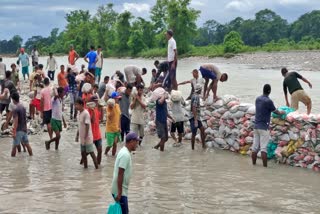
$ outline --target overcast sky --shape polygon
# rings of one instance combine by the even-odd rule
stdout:
[[[137,1],[123,0],[0,0],[0,40],[12,38],[15,35],[21,35],[25,40],[33,35],[37,35],[48,36],[52,28],[58,27],[62,29],[66,26],[65,14],[72,10],[80,9],[89,10],[93,15],[100,4],[114,3],[116,11],[120,12],[127,10],[131,12],[136,16],[147,18],[151,7],[155,4],[156,0],[141,0]],[[295,20],[304,13],[314,10],[320,9],[320,0],[192,0],[191,6],[201,11],[201,15],[198,21],[199,26],[208,19],[215,19],[221,23],[225,23],[239,16],[246,18],[252,18],[256,12],[262,9],[268,8],[275,11],[290,22]]]

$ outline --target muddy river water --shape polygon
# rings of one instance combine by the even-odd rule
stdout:
[[[261,162],[254,168],[250,163],[250,159],[233,153],[216,150],[202,150],[199,145],[195,151],[191,151],[189,142],[184,142],[183,146],[178,148],[172,147],[171,139],[167,144],[166,150],[163,154],[150,148],[159,140],[152,136],[148,136],[144,139],[143,146],[138,149],[133,156],[133,175],[129,189],[129,203],[130,213],[261,213],[320,213],[320,179],[319,174],[311,171],[276,164],[270,160],[269,168],[265,169],[261,166]],[[44,142],[48,137],[47,133],[40,135],[30,136],[30,140],[34,153],[34,157],[29,157],[26,153],[18,154],[16,158],[10,158],[11,138],[0,138],[0,213],[105,213],[108,205],[112,200],[110,191],[115,158],[103,156],[101,168],[96,171],[89,159],[89,169],[85,170],[79,165],[80,157],[80,151],[78,143],[74,142],[75,130],[70,130],[63,133],[59,152],[45,150]],[[282,83],[282,78],[279,70],[258,70],[248,65],[219,64],[221,70],[229,73],[230,77],[229,81],[219,86],[219,94],[233,94],[239,96],[242,101],[253,103],[256,96],[260,95],[263,83],[271,83],[273,88],[272,97],[277,105],[283,104]],[[146,60],[110,59],[105,62],[104,75],[110,75],[115,69],[121,69],[124,65],[135,64],[146,67],[151,71],[153,60]],[[315,112],[319,112],[320,108],[320,75],[316,72],[302,72],[301,74],[310,79],[314,86],[312,90],[305,88],[312,98]],[[197,68],[204,62],[209,60],[182,60],[179,64],[178,79],[181,81],[190,79],[192,69]],[[186,95],[189,90],[188,86],[184,86],[180,88]],[[58,63],[66,63],[66,58],[58,57]],[[11,63],[16,59],[4,59],[5,63]],[[151,79],[149,73],[145,80]],[[45,62],[45,58],[41,58],[40,62]]]

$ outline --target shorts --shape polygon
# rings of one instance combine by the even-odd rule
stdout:
[[[2,111],[6,110],[6,112],[9,112],[9,104],[6,104],[0,103],[0,112],[4,112]]]
[[[56,132],[62,132],[62,122],[61,120],[57,120],[52,118],[51,119],[50,123],[53,131]]]
[[[102,145],[102,140],[100,139],[98,140],[94,140],[93,143],[94,143],[96,147],[101,147]]]
[[[68,94],[69,90],[69,86],[65,86],[64,89],[64,93],[67,94]]]
[[[24,143],[27,144],[29,143],[28,138],[28,136],[26,132],[22,131],[18,131],[16,132],[16,136],[13,140],[13,145],[16,146],[20,145],[20,143]]]
[[[41,109],[40,106],[41,100],[39,99],[34,98],[31,103],[36,109],[38,111],[42,110]]]
[[[214,80],[218,78],[216,77],[215,73],[202,67],[199,68],[201,69],[199,69],[201,73],[202,77],[202,78],[206,79],[210,79]]]
[[[193,135],[196,135],[197,133],[198,127],[199,129],[203,127],[203,125],[201,121],[199,119],[198,121],[198,125],[199,126],[195,127],[194,122],[194,118],[192,118],[188,121],[190,121],[190,125],[191,131]]]
[[[25,75],[29,75],[29,66],[24,66],[26,67],[22,67],[22,74]]]
[[[304,90],[298,90],[294,92],[293,92],[291,96],[291,107],[295,109],[296,110],[300,109],[299,108],[299,102],[301,102],[305,104],[306,106],[311,104],[312,102],[310,97],[306,94]]]
[[[128,202],[128,197],[126,196],[121,196],[119,203],[121,207],[122,214],[127,214],[129,213]],[[112,195],[115,200],[116,197],[118,197],[113,194]]]
[[[183,134],[184,132],[184,122],[182,121],[183,122],[179,122],[173,123],[171,125],[171,133],[175,133],[177,130],[179,134]]]
[[[95,72],[95,76],[98,77],[96,76],[101,76],[101,74],[102,68],[100,68],[96,67]]]
[[[84,152],[89,153],[94,152],[94,148],[92,143],[90,144],[88,144],[80,145],[81,152]]]
[[[130,127],[130,131],[135,132],[140,138],[143,137],[144,137],[144,125],[140,124],[131,123]]]
[[[174,61],[171,62],[169,62],[169,75],[171,80],[177,79],[176,78],[176,65],[174,69],[171,68],[171,67],[174,62]]]
[[[118,138],[118,142],[121,141],[121,136],[120,132],[116,132],[110,133],[106,132],[105,139],[106,137],[106,143],[107,147],[112,147],[116,138]]]
[[[270,138],[269,132],[266,130],[259,129],[255,129],[254,132],[254,139],[252,147],[252,150],[257,153],[259,151],[267,153],[267,146],[269,142]]]
[[[51,123],[52,114],[52,110],[48,110],[50,111],[44,111],[43,114],[43,124],[47,124]]]
[[[157,121],[156,120],[156,124],[157,134],[160,139],[166,141],[168,140],[168,130],[167,123],[161,123]]]

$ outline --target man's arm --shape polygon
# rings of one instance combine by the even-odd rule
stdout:
[[[140,104],[143,109],[145,109],[147,107],[145,103],[143,102],[142,98],[138,97],[136,99]]]
[[[192,82],[190,81],[192,80],[187,80],[189,81],[185,81],[183,82],[177,84],[179,85],[184,85]]]
[[[136,105],[137,97],[133,97],[132,101],[130,105],[130,109],[134,109],[135,105]]]
[[[87,55],[85,55],[84,60],[84,61],[88,63]]]
[[[75,62],[80,58],[78,53],[75,51],[75,61],[73,62]]]
[[[87,139],[88,138],[89,130],[90,127],[89,124],[85,124],[85,139]]]
[[[283,85],[283,90],[285,97],[286,104],[289,108],[290,104],[288,100],[288,93],[287,86],[284,82]]]
[[[13,121],[14,125],[13,123],[13,138],[17,137],[16,136],[16,133],[18,125],[18,118],[16,114],[14,114]]]
[[[171,69],[175,69],[177,64],[177,49],[174,49],[174,54],[175,52],[174,59],[174,60],[171,66]]]
[[[166,98],[166,96],[165,95],[161,96],[161,97],[158,101],[158,103],[162,105],[164,102]]]
[[[101,51],[101,68],[103,68],[103,53]]]
[[[312,88],[312,84],[305,78],[304,77],[300,78],[303,79],[301,80],[308,84],[310,88]]]
[[[122,187],[124,176],[125,169],[119,167],[118,174],[117,184],[118,190],[118,194],[115,199],[115,201],[118,201],[116,202],[120,201],[122,194]]]
[[[48,69],[49,63],[49,59],[48,57],[47,62],[46,69]]]

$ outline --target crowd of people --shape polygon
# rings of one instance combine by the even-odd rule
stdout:
[[[71,45],[68,56],[68,66],[58,65],[53,53],[49,54],[46,67],[47,74],[44,70],[44,65],[39,64],[39,52],[35,46],[31,54],[33,72],[29,73],[29,56],[22,47],[16,64],[11,64],[11,70],[7,70],[5,65],[0,57],[0,77],[1,81],[0,110],[1,115],[6,110],[6,119],[1,130],[7,129],[12,120],[13,132],[12,130],[13,144],[11,154],[13,158],[20,150],[28,151],[29,155],[33,155],[27,133],[27,121],[40,117],[48,132],[48,140],[43,143],[48,151],[51,147],[51,143],[55,143],[55,150],[59,149],[62,130],[67,124],[64,114],[64,100],[68,97],[70,105],[69,120],[78,122],[78,130],[75,140],[80,142],[81,159],[80,163],[87,169],[88,165],[87,155],[90,155],[96,169],[101,164],[103,148],[102,143],[102,134],[100,130],[100,125],[105,124],[105,132],[106,146],[104,154],[108,155],[110,149],[112,157],[116,155],[118,143],[124,141],[125,145],[118,154],[115,164],[112,192],[115,199],[121,203],[123,214],[128,212],[127,196],[129,180],[131,175],[131,161],[130,152],[135,150],[138,144],[140,145],[145,135],[144,130],[145,126],[144,113],[147,107],[145,92],[163,88],[168,92],[159,97],[156,101],[156,124],[157,132],[160,142],[153,147],[164,151],[165,144],[168,140],[168,131],[167,118],[172,121],[170,132],[176,146],[181,145],[184,132],[184,116],[182,112],[183,100],[176,100],[172,102],[172,114],[168,113],[167,101],[168,93],[178,90],[178,86],[190,84],[191,88],[190,96],[186,99],[191,99],[191,116],[189,120],[192,133],[191,148],[194,149],[196,133],[200,130],[202,147],[205,147],[205,133],[200,117],[200,98],[206,100],[212,91],[213,101],[219,99],[217,94],[218,82],[224,82],[228,81],[228,74],[220,72],[219,68],[212,64],[204,64],[198,69],[192,71],[193,79],[178,83],[176,77],[178,62],[178,55],[176,43],[173,37],[173,32],[169,29],[165,34],[168,41],[168,59],[163,62],[155,61],[150,84],[148,88],[142,76],[147,73],[147,68],[140,68],[134,65],[125,66],[122,73],[120,69],[110,76],[105,76],[101,82],[102,69],[104,64],[102,49],[100,45],[96,51],[93,45],[84,57],[89,66],[81,65],[81,69],[78,70],[76,63],[80,56]],[[263,162],[266,167],[266,147],[269,136],[268,131],[271,112],[282,113],[277,111],[272,102],[268,97],[271,91],[271,85],[264,85],[263,95],[256,100],[256,128],[252,159],[254,165],[256,161],[257,152],[261,149]],[[302,80],[312,87],[311,83],[296,72],[289,72],[284,68],[281,73],[284,77],[283,86],[286,103],[289,107],[287,91],[291,94],[291,106],[297,110],[299,102],[303,102],[307,107],[309,115],[311,111],[311,99],[303,90],[298,80]],[[29,79],[29,112],[20,101],[23,85],[24,87]],[[57,76],[58,84],[56,88],[52,84]],[[24,82],[19,79],[19,65]],[[177,130],[178,137],[174,136]],[[58,67],[60,71],[56,74]]]

